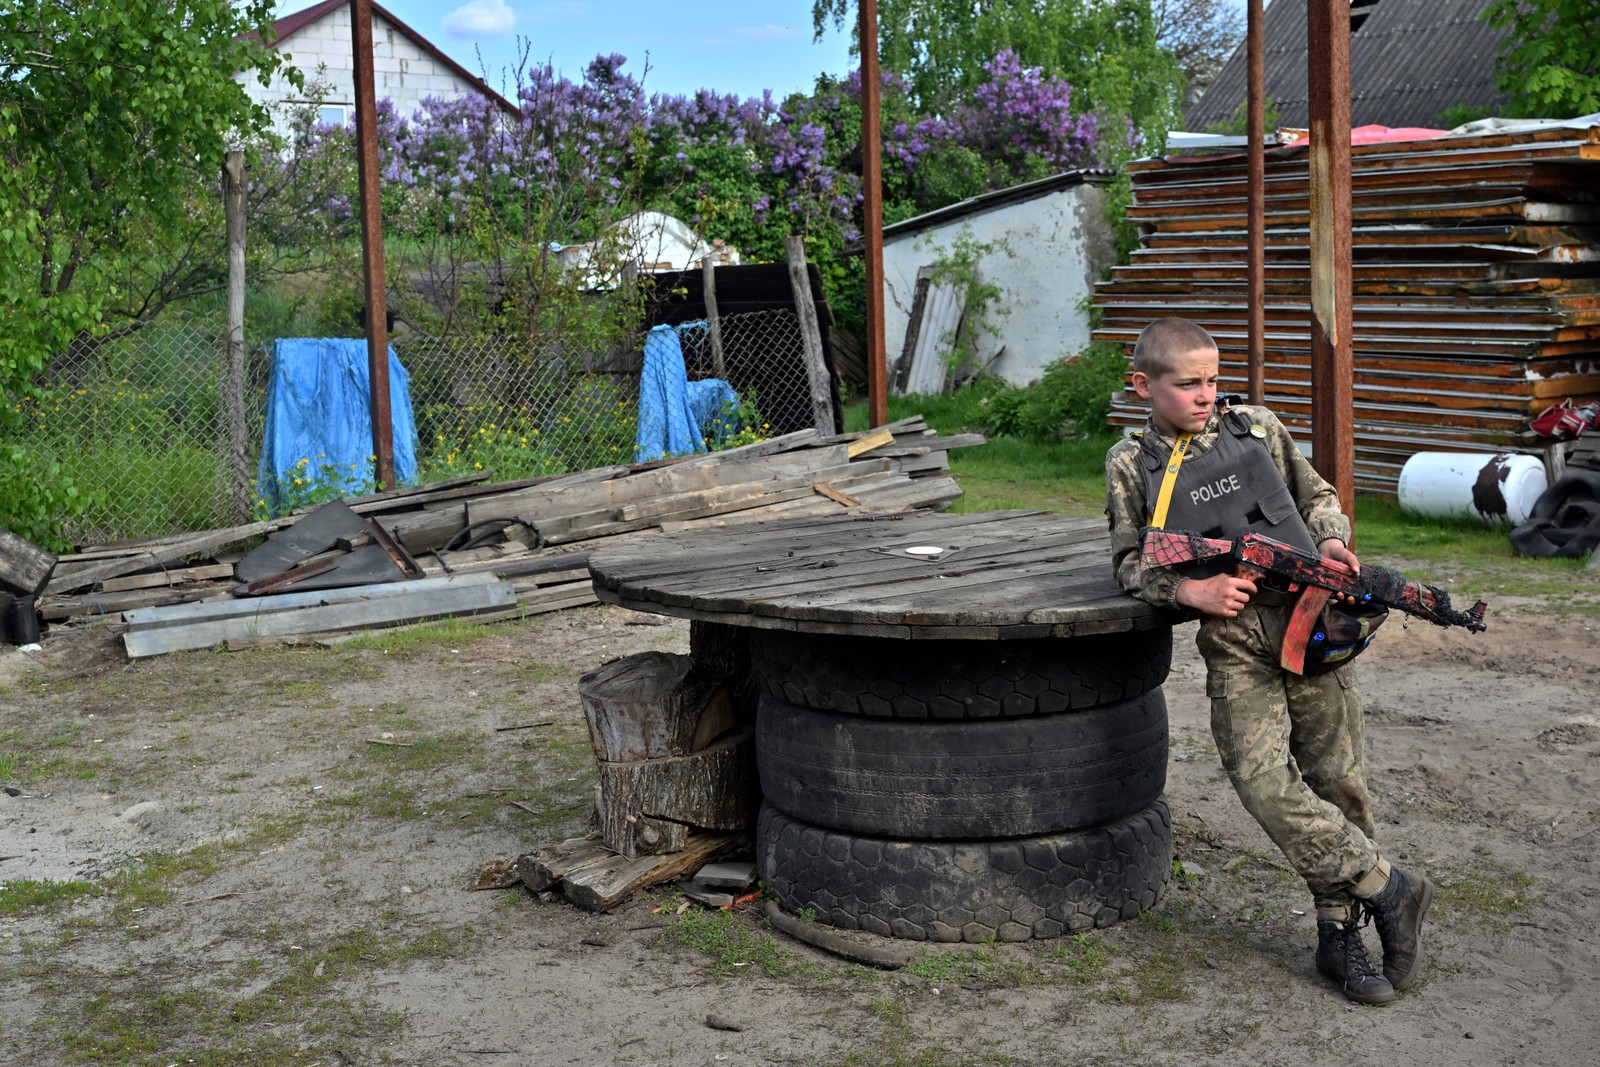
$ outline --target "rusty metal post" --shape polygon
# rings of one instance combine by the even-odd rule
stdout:
[[[368,348],[370,408],[373,438],[374,476],[378,490],[396,487],[390,396],[384,253],[380,201],[372,23],[372,0],[350,0],[355,93],[366,332]]]
[[[860,38],[862,99],[863,206],[864,210],[866,313],[866,357],[868,381],[869,424],[874,427],[887,424],[887,387],[884,309],[883,238],[881,175],[880,83],[876,0],[860,0]]]
[[[1265,404],[1264,360],[1265,336],[1264,238],[1265,219],[1264,194],[1264,23],[1263,0],[1249,0],[1247,20],[1247,100],[1248,132],[1247,197],[1248,238],[1247,249],[1248,378],[1247,393],[1251,404]]]
[[[1310,142],[1309,146],[1311,363],[1313,465],[1336,489],[1346,515],[1353,515],[1352,304],[1350,101],[1350,9],[1348,0],[1310,0],[1308,16]]]

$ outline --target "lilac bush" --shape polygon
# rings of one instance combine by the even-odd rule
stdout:
[[[1046,77],[1039,67],[1023,67],[1016,53],[1005,48],[983,67],[989,79],[978,86],[970,102],[956,107],[948,125],[948,136],[991,159],[1002,161],[1015,175],[1035,170],[1047,172],[1092,167],[1098,163],[1099,117],[1095,112],[1074,115],[1071,104],[1072,86],[1062,79]]]
[[[393,234],[411,236],[447,269],[429,269],[440,279],[460,277],[467,261],[489,265],[499,294],[478,293],[483,308],[519,308],[529,329],[554,283],[551,247],[597,238],[610,223],[633,211],[652,207],[686,219],[699,230],[739,246],[748,260],[782,259],[784,235],[801,233],[828,276],[833,252],[859,239],[862,216],[859,70],[842,79],[820,76],[813,91],[776,101],[770,92],[746,99],[705,90],[686,95],[651,95],[625,68],[625,56],[598,56],[575,82],[545,63],[527,63],[516,79],[517,116],[485,99],[427,100],[410,116],[401,116],[384,100],[379,115],[386,216]],[[885,219],[892,222],[993,188],[1102,161],[1103,123],[1096,113],[1074,113],[1072,85],[1027,66],[1008,49],[993,57],[972,97],[941,116],[917,112],[905,80],[891,71],[881,77]],[[299,165],[324,175],[303,206],[349,221],[355,168],[338,169],[329,157],[350,150],[348,129],[314,129],[298,138]]]

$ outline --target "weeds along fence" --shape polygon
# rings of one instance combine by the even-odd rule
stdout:
[[[87,512],[69,522],[65,534],[79,545],[220,527],[262,516],[263,506],[255,491],[271,367],[272,340],[246,337],[243,415],[247,459],[229,461],[230,426],[225,397],[225,329],[220,315],[170,315],[131,335],[71,351],[48,369],[43,396],[16,404],[24,419],[15,436],[44,464],[50,463],[94,500]],[[555,344],[531,347],[503,337],[435,338],[401,332],[391,339],[410,380],[409,393],[418,433],[418,484],[485,472],[502,481],[632,462],[638,425],[640,352],[572,353]],[[721,321],[722,370],[740,401],[723,419],[722,447],[811,426],[812,418],[798,319],[787,308],[725,316]],[[317,457],[307,457],[299,478],[302,491],[284,504],[290,508],[371,488],[319,479]],[[717,374],[708,328],[680,329],[689,381]],[[235,483],[248,487],[249,508],[236,505]]]

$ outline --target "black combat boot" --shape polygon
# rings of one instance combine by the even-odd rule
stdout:
[[[1410,875],[1398,868],[1392,868],[1384,886],[1362,902],[1373,918],[1383,948],[1383,973],[1396,991],[1408,990],[1415,978],[1420,964],[1420,929],[1430,907],[1434,891],[1432,883],[1422,876]]]
[[[1368,957],[1360,932],[1360,925],[1356,918],[1360,913],[1359,905],[1352,909],[1352,917],[1343,921],[1324,919],[1318,920],[1318,942],[1315,960],[1318,970],[1338,982],[1345,997],[1361,1003],[1375,1005],[1387,1004],[1398,998],[1395,989]]]

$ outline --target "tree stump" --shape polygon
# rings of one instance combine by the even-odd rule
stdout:
[[[48,583],[57,562],[57,557],[42,548],[0,526],[0,589],[21,596],[39,596]]]
[[[599,769],[596,796],[597,819],[605,846],[629,858],[683,850],[691,829],[742,830],[750,827],[757,796],[752,733],[748,727],[735,729],[732,698],[723,678],[695,667],[691,657],[648,651],[610,663],[580,678],[579,691]]]

